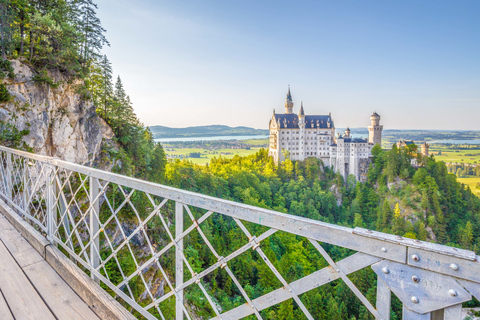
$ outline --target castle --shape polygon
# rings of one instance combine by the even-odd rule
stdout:
[[[383,127],[380,123],[380,116],[375,112],[370,116],[371,124],[368,128],[369,139],[352,138],[349,127],[343,135],[335,134],[335,127],[331,115],[305,115],[302,102],[298,115],[293,113],[293,100],[289,87],[285,104],[285,114],[276,114],[274,109],[269,125],[270,137],[269,154],[277,164],[288,158],[292,160],[303,160],[310,157],[321,159],[325,166],[330,166],[345,178],[352,173],[358,181],[366,181],[372,148],[376,144],[381,145],[381,138]]]

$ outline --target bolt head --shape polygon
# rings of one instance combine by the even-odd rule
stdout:
[[[413,282],[416,283],[420,282],[420,278],[418,276],[414,275],[412,275],[412,278],[411,276]]]
[[[459,269],[458,265],[453,263],[449,265],[450,269],[455,270],[453,271],[458,271]]]
[[[387,252],[387,248],[383,247],[381,249],[382,252]]]
[[[419,301],[418,297],[414,296],[413,295],[410,299],[414,304],[418,304],[419,302]]]
[[[458,296],[458,294],[455,290],[451,289],[448,291],[448,292],[450,296],[454,297]]]
[[[414,261],[418,262],[420,259],[421,258],[417,255],[415,254],[411,256],[411,259]]]
[[[388,274],[390,272],[388,268],[387,267],[383,267],[385,268],[382,268],[382,272],[386,274]]]

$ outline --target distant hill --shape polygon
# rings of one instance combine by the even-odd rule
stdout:
[[[256,129],[249,127],[242,126],[236,127],[231,127],[223,125],[208,125],[206,126],[197,126],[182,128],[174,128],[163,126],[151,126],[150,129],[152,132],[155,139],[166,138],[200,137],[227,136],[258,135],[268,135],[270,130],[260,129]]]

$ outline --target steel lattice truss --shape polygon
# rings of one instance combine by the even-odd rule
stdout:
[[[314,319],[302,300],[303,294],[337,280],[342,281],[376,319],[389,319],[391,291],[403,302],[404,319],[428,319],[441,309],[445,319],[457,319],[463,302],[471,299],[473,294],[480,299],[480,264],[474,252],[394,236],[359,228],[351,229],[219,199],[101,171],[47,157],[0,147],[0,198],[20,216],[32,225],[129,309],[148,319],[195,319],[198,306],[189,297],[189,292],[202,292],[204,305],[213,319],[239,319],[250,316],[262,319],[262,312],[291,298],[307,319]],[[290,279],[281,273],[264,250],[262,243],[278,232],[290,234],[308,241],[316,251],[315,259],[324,259],[323,267],[299,279]],[[278,285],[269,292],[259,297],[250,297],[241,276],[232,267],[232,261],[251,250],[267,267]],[[231,220],[231,224],[242,234],[242,244],[228,252],[209,234],[206,222],[219,217]],[[230,278],[241,301],[229,310],[224,309],[216,298],[209,280],[214,272],[223,272]],[[371,303],[347,276],[370,266],[378,276],[376,306]],[[190,236],[208,248],[211,264],[200,268],[184,247]],[[322,244],[327,244],[350,249],[353,254],[339,261],[334,261]],[[158,290],[160,281],[164,290]],[[144,291],[138,295],[139,286]]]

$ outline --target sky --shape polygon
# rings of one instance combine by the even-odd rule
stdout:
[[[180,0],[176,1],[142,0],[97,0],[98,13],[111,46],[104,49],[113,66],[114,75],[120,75],[140,120],[147,126],[159,125],[177,127],[219,124],[267,129],[273,111],[284,113],[285,97],[289,84],[295,105],[293,111],[298,113],[302,100],[306,114],[332,114],[336,127],[366,127],[373,111],[379,112],[384,129],[429,129],[480,130],[480,1],[404,0],[400,1],[370,0],[307,1],[257,0]]]

